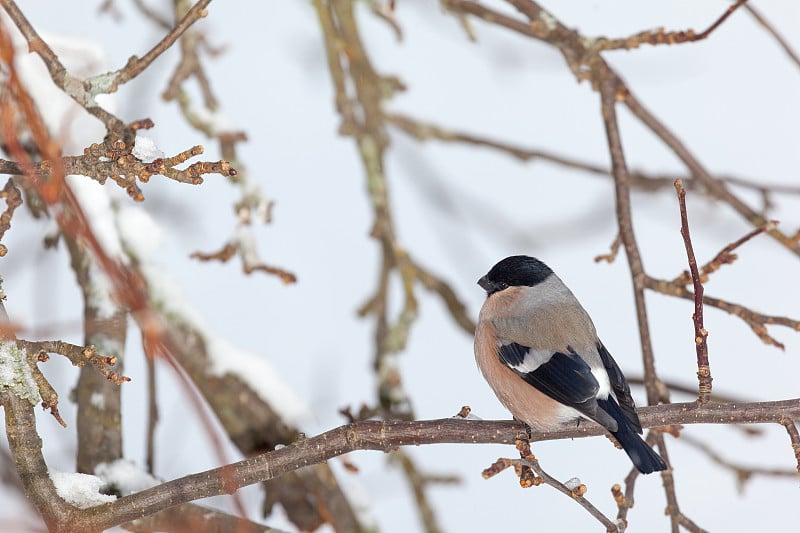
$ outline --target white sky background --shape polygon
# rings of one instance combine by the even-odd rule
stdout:
[[[343,423],[338,407],[374,402],[372,322],[358,319],[354,310],[373,292],[377,278],[379,245],[368,237],[372,217],[365,191],[364,175],[352,139],[338,137],[332,90],[315,13],[308,2],[213,2],[203,24],[213,45],[226,45],[226,54],[204,64],[230,123],[250,136],[238,153],[251,174],[276,202],[273,225],[256,231],[264,260],[296,272],[300,283],[286,287],[273,277],[241,274],[238,263],[223,265],[188,260],[190,252],[216,250],[231,235],[235,222],[231,207],[239,193],[215,175],[197,188],[156,177],[143,186],[146,208],[165,228],[165,241],[157,255],[203,320],[238,347],[262,355],[312,407],[317,418],[303,427],[311,435]],[[487,150],[436,143],[422,145],[393,133],[387,171],[399,238],[417,260],[449,281],[475,317],[484,297],[475,282],[499,258],[527,252],[548,262],[570,286],[593,317],[602,339],[628,375],[641,375],[640,351],[627,265],[622,255],[613,265],[593,263],[593,256],[606,252],[616,233],[611,181],[543,163],[524,164]],[[609,164],[598,95],[575,81],[557,50],[476,21],[477,44],[469,43],[459,25],[433,2],[398,0],[397,15],[406,37],[398,44],[390,30],[361,7],[359,20],[374,66],[380,73],[397,75],[410,87],[387,106],[422,119],[534,148],[548,149],[601,164]],[[704,43],[605,54],[643,103],[668,125],[713,173],[728,173],[769,182],[797,184],[800,71],[744,11],[736,13]],[[600,526],[568,498],[545,486],[522,491],[510,472],[485,482],[479,472],[500,456],[514,456],[512,447],[444,445],[409,450],[424,470],[462,475],[463,485],[436,487],[429,492],[444,531],[479,531],[512,527],[599,530]],[[420,318],[399,363],[419,418],[451,417],[465,403],[481,418],[508,418],[473,364],[472,339],[457,329],[439,300],[420,290]],[[755,479],[739,494],[732,474],[713,465],[692,448],[667,437],[681,509],[701,526],[714,531],[779,530],[800,518],[796,502],[799,480]],[[64,251],[43,251],[39,244],[48,224],[29,222],[23,208],[16,213],[2,273],[10,317],[48,336],[81,343],[81,301]],[[798,397],[800,337],[785,328],[769,330],[787,346],[785,354],[762,344],[741,321],[709,308],[706,315],[715,390],[755,401]],[[713,276],[706,292],[769,313],[800,317],[797,258],[763,236],[740,249],[740,261]],[[729,4],[725,2],[543,2],[561,21],[587,35],[624,36],[655,27],[704,30]],[[144,54],[162,35],[122,1],[123,21],[95,15],[95,3],[24,2],[20,5],[39,30],[94,40],[116,69],[132,54]],[[126,122],[150,116],[157,126],[147,133],[168,156],[198,143],[206,145],[206,159],[218,159],[214,144],[184,125],[175,106],[159,99],[178,57],[171,51],[118,94],[117,111]],[[157,475],[172,478],[219,465],[198,420],[166,367],[160,374],[162,422],[158,430]],[[609,516],[617,511],[608,489],[630,471],[629,459],[602,438],[533,445],[544,468],[562,481],[577,476],[590,488],[587,497]],[[349,456],[362,473],[339,475],[387,533],[420,529],[404,480],[380,453],[360,452]],[[655,276],[672,278],[686,265],[675,197],[671,189],[655,195],[633,194],[636,229],[646,268]],[[695,385],[690,303],[649,295],[648,303],[660,377]],[[794,468],[789,440],[780,426],[765,426],[766,438],[750,440],[727,428],[692,426],[684,430],[738,463]],[[50,466],[60,471],[74,470],[75,410],[67,399],[78,373],[56,357],[42,367],[62,397],[61,411],[70,428],[63,431],[48,414],[38,414]],[[696,253],[702,262],[751,228],[731,210],[690,193],[689,208]],[[143,462],[146,381],[136,330],[132,330],[126,372],[134,380],[123,388],[126,458]],[[620,106],[623,142],[630,167],[657,173],[684,173],[681,163]],[[638,480],[630,531],[667,530],[660,476],[653,475]],[[798,49],[800,4],[762,1],[754,4]],[[773,215],[790,234],[800,225],[799,200],[782,199]],[[257,518],[260,488],[242,491]],[[15,519],[17,506],[4,504],[0,519]],[[449,194],[438,199],[430,193],[440,188]],[[633,396],[644,404],[644,392],[637,388]],[[270,526],[289,527],[273,516]],[[485,4],[507,9],[503,1]],[[759,198],[742,193],[755,206]]]

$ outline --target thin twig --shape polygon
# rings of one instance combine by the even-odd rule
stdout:
[[[115,92],[119,86],[126,83],[140,74],[157,58],[173,45],[184,32],[196,22],[207,15],[206,7],[212,0],[198,0],[166,35],[141,58],[132,56],[123,68],[113,73],[106,74],[87,80],[85,80],[94,86],[102,82],[108,86],[101,92]],[[102,77],[111,77],[110,81],[102,81]]]
[[[524,465],[520,470],[520,482],[523,486],[534,485],[545,483],[573,499],[593,517],[606,527],[606,531],[616,533],[620,531],[616,523],[607,517],[588,500],[584,496],[587,490],[586,485],[578,484],[573,487],[569,487],[544,471],[538,460],[531,451],[529,440],[521,435],[516,440],[515,444]],[[528,467],[538,476],[530,480],[526,479],[524,467]]]
[[[800,56],[793,49],[785,38],[761,15],[759,11],[750,4],[746,4],[743,8],[750,13],[750,14],[767,32],[771,34],[795,64],[800,68]]]
[[[236,231],[236,235],[232,238],[217,252],[206,253],[198,251],[192,253],[189,257],[202,261],[210,261],[214,260],[226,262],[235,255],[239,256],[242,262],[242,268],[245,275],[257,271],[277,276],[284,284],[296,283],[297,279],[295,275],[287,270],[264,263],[260,258],[255,240],[248,219],[246,222],[241,220]],[[249,209],[245,209],[246,215],[249,220]]]
[[[746,0],[738,0],[735,4],[730,6],[723,15],[704,31],[697,35],[694,40],[698,40],[705,39],[709,35],[725,21],[735,11],[740,7],[748,1]]]
[[[624,480],[625,486],[625,492],[623,493],[619,484],[615,484],[611,489],[612,495],[618,508],[617,520],[622,522],[627,526],[628,524],[627,515],[630,509],[633,508],[635,501],[635,488],[637,480],[640,478],[641,474],[637,468],[633,466]],[[646,443],[651,447],[655,445],[656,441],[656,431],[649,431],[645,439]]]
[[[770,221],[765,225],[755,229],[742,237],[724,247],[713,259],[699,268],[699,274],[701,282],[705,283],[708,279],[709,275],[715,272],[721,268],[723,264],[732,264],[738,257],[733,251],[756,236],[772,229],[777,225],[777,221]],[[692,282],[691,274],[685,270],[682,274],[673,280],[674,284],[687,285]]]
[[[685,245],[694,292],[694,312],[692,316],[698,369],[697,373],[699,385],[698,392],[698,403],[704,403],[709,400],[712,388],[712,378],[710,369],[707,343],[708,331],[704,328],[703,309],[703,298],[704,288],[700,276],[690,234],[686,201],[686,192],[682,185],[681,180],[677,179],[674,184],[678,195],[681,224],[680,232]]]
[[[615,238],[610,247],[610,251],[606,254],[602,254],[595,256],[594,261],[597,262],[604,261],[611,264],[615,260],[622,242],[620,233],[617,233]]]

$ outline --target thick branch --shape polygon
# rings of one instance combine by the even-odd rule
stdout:
[[[87,531],[103,529],[183,503],[210,496],[231,493],[244,486],[280,476],[288,472],[357,450],[389,451],[399,446],[451,443],[470,444],[488,443],[514,445],[521,430],[525,429],[522,424],[512,421],[490,421],[449,418],[425,421],[361,421],[342,426],[310,439],[302,439],[289,446],[219,468],[187,476],[85,511],[80,522]],[[685,403],[645,407],[638,411],[643,428],[667,425],[708,423],[713,424],[777,423],[790,418],[800,418],[800,398],[783,401],[739,404]],[[593,423],[576,427],[570,424],[563,429],[547,433],[533,433],[531,441],[554,440],[602,435],[603,429]]]

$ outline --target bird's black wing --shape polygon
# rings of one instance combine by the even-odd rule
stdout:
[[[563,352],[555,352],[543,357],[541,353],[532,353],[531,348],[512,342],[499,346],[499,359],[526,382],[551,398],[562,404],[573,408],[612,431],[617,431],[617,422],[607,413],[598,406],[596,395],[600,387],[588,364],[569,347]]]
[[[598,352],[608,374],[613,391],[624,415],[635,431],[640,434],[642,433],[642,427],[631,395],[630,388],[621,370],[611,355],[603,345],[602,343],[598,342]]]

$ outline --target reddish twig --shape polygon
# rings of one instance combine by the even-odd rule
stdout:
[[[708,331],[704,328],[703,309],[703,298],[704,288],[700,276],[691,240],[686,203],[686,192],[682,185],[681,180],[677,179],[674,184],[678,195],[681,224],[680,232],[685,245],[694,292],[694,312],[692,316],[695,334],[695,346],[697,357],[698,370],[697,374],[699,383],[698,394],[698,402],[703,403],[708,401],[711,393],[713,380],[710,369],[707,343]]]
[[[725,21],[735,11],[748,0],[739,0],[736,4],[732,5],[713,23],[704,31],[697,33],[691,29],[684,31],[665,31],[663,27],[653,31],[645,31],[625,38],[609,39],[603,37],[589,40],[594,50],[601,51],[617,50],[621,49],[630,50],[645,44],[654,45],[669,45],[696,42],[705,39]]]
[[[740,7],[748,1],[746,0],[738,0],[735,4],[730,6],[723,15],[703,32],[697,35],[694,40],[699,40],[704,39],[719,26],[731,15]]]

